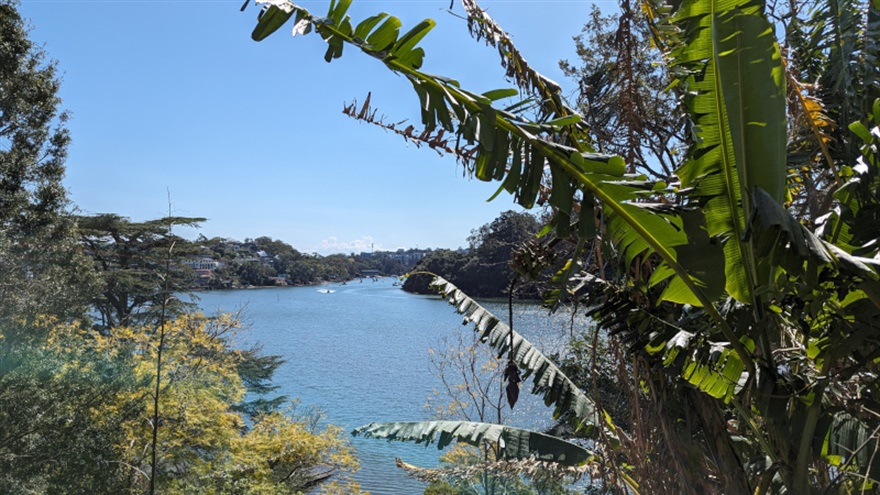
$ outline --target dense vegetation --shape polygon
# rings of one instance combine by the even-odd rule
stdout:
[[[200,237],[193,242],[175,234],[172,229],[183,227],[198,228],[206,219],[172,216],[137,223],[115,214],[76,217],[76,234],[97,269],[100,295],[92,301],[106,325],[149,321],[151,309],[157,309],[160,295],[153,290],[157,273],[165,270],[164,263],[170,254],[171,260],[167,271],[174,287],[185,289],[219,289],[287,285],[310,285],[333,281],[347,281],[370,273],[380,276],[404,274],[418,257],[430,251],[404,250],[389,252],[338,254],[325,256],[301,253],[287,243],[264,236],[242,242],[229,239]]]
[[[516,276],[509,264],[516,250],[535,238],[541,227],[539,222],[532,214],[507,211],[491,222],[472,232],[469,238],[469,250],[463,251],[439,250],[432,252],[411,269],[412,275],[407,278],[402,288],[410,293],[431,294],[435,291],[428,286],[433,274],[447,278],[470,294],[481,297],[506,297]],[[514,284],[515,295],[519,298],[537,298],[541,292],[535,283]]]
[[[237,493],[294,493],[332,476],[320,489],[328,493],[357,493],[359,487],[347,477],[359,465],[342,431],[332,426],[321,426],[317,413],[299,410],[289,398],[277,395],[272,380],[281,358],[232,345],[240,324],[234,315],[204,316],[177,294],[195,289],[314,284],[366,276],[403,274],[429,250],[364,253],[326,256],[302,253],[282,241],[262,236],[240,242],[223,238],[187,240],[176,232],[201,225],[205,218],[171,216],[138,222],[116,214],[74,215],[61,182],[69,139],[54,64],[32,44],[14,3],[2,2],[0,10],[0,310],[0,494]]]
[[[592,17],[578,41],[581,61],[563,65],[581,87],[576,109],[565,103],[559,86],[530,69],[510,39],[473,0],[463,0],[471,33],[496,48],[517,90],[505,89],[476,94],[450,79],[419,72],[425,53],[417,44],[435,23],[426,20],[401,36],[399,20],[384,13],[355,24],[346,14],[351,0],[333,1],[322,19],[289,2],[273,0],[261,12],[253,37],[261,40],[292,19],[299,35],[314,30],[328,43],[327,61],[340,57],[345,46],[354,46],[413,83],[426,131],[404,136],[453,151],[479,180],[496,181],[526,210],[545,204],[552,215],[537,242],[521,247],[511,261],[516,274],[473,283],[477,291],[495,292],[519,278],[549,278],[546,303],[554,309],[570,304],[597,323],[578,337],[562,368],[451,283],[439,278],[432,282],[475,327],[475,338],[501,355],[506,399],[513,408],[524,374],[568,427],[568,439],[476,420],[372,424],[356,430],[357,435],[406,440],[470,443],[474,448],[440,469],[402,468],[427,481],[435,493],[534,491],[540,482],[592,477],[587,491],[609,493],[865,493],[878,491],[880,411],[880,172],[880,1],[813,0],[766,4],[760,0],[687,0],[667,5],[648,0],[636,7],[621,0],[619,18]],[[223,244],[186,246],[173,235],[173,225],[200,221],[170,216],[138,225],[116,216],[73,218],[61,183],[68,140],[54,66],[30,41],[13,3],[2,2],[0,6],[0,414],[0,489],[5,493],[291,493],[308,485],[324,468],[353,469],[356,463],[338,429],[317,429],[314,416],[281,411],[270,382],[279,359],[230,346],[235,318],[194,314],[171,296],[186,287],[182,258]],[[278,241],[260,238],[266,260],[228,263],[243,280],[264,283],[283,274],[303,283],[353,274],[343,258],[317,262]],[[471,240],[475,255],[457,270],[467,275],[502,262],[510,253],[503,223],[491,224]],[[324,485],[325,491],[357,492],[357,485]]]
[[[576,353],[566,368],[585,375],[580,389],[553,362],[457,288],[440,278],[434,283],[475,326],[479,338],[510,359],[505,374],[509,401],[515,403],[521,371],[534,376],[534,391],[571,423],[573,434],[590,439],[579,447],[554,438],[480,422],[384,423],[357,429],[360,435],[413,441],[466,442],[484,449],[478,465],[436,470],[400,465],[421,478],[482,479],[485,494],[493,490],[486,473],[555,471],[559,476],[588,474],[596,480],[589,490],[610,493],[866,493],[878,490],[880,411],[878,357],[880,353],[880,220],[880,3],[876,1],[809,0],[765,4],[762,0],[686,0],[668,5],[649,0],[636,7],[622,0],[620,16],[612,22],[595,15],[580,41],[583,67],[566,66],[582,87],[578,109],[564,102],[560,86],[532,70],[503,30],[473,0],[462,0],[472,35],[498,49],[502,64],[518,87],[475,94],[451,79],[420,72],[425,53],[417,44],[435,24],[430,19],[401,34],[399,19],[384,13],[359,22],[347,16],[350,0],[332,1],[324,18],[286,1],[267,1],[251,37],[261,41],[291,20],[296,35],[316,31],[327,44],[326,61],[341,57],[346,46],[360,50],[411,82],[418,97],[424,131],[396,131],[427,146],[454,152],[478,179],[498,182],[526,209],[545,203],[554,211],[544,248],[531,246],[515,265],[522,276],[552,270],[557,287],[546,295],[551,308],[572,301],[593,318],[597,326],[585,335],[589,351]],[[615,375],[617,388],[628,398],[629,408],[605,407],[597,377]],[[568,261],[560,269],[554,264],[560,245],[570,246]],[[348,114],[369,121],[375,112],[366,109]]]
[[[423,255],[422,251],[412,250],[384,251],[368,253],[333,254],[325,256],[303,253],[283,241],[263,236],[241,242],[218,238],[209,239],[202,237],[196,241],[202,256],[217,261],[219,265],[205,285],[209,288],[223,288],[279,285],[309,285],[331,281],[346,281],[374,272],[381,276],[402,275],[411,268],[416,254]]]
[[[202,253],[201,243],[184,241],[173,233],[174,226],[198,224],[203,219],[172,217],[137,223],[116,215],[73,216],[62,182],[69,138],[58,96],[59,83],[54,64],[32,43],[14,2],[0,1],[0,425],[0,494],[240,493],[293,494],[334,473],[340,475],[321,487],[327,493],[357,493],[359,488],[346,475],[358,467],[345,435],[335,426],[320,427],[316,413],[297,411],[294,403],[274,393],[273,374],[282,362],[278,357],[231,345],[240,323],[232,315],[203,316],[173,296],[193,286],[193,271],[184,262]]]

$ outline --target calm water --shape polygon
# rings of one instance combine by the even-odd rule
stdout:
[[[199,304],[206,313],[245,309],[245,320],[251,327],[238,338],[242,345],[259,343],[267,354],[281,355],[287,361],[276,371],[275,382],[280,386],[279,393],[300,398],[304,406],[315,406],[324,411],[328,422],[340,425],[347,431],[373,421],[414,421],[432,419],[424,404],[440,383],[432,374],[428,359],[428,349],[437,347],[441,336],[453,337],[461,326],[461,318],[450,305],[438,297],[410,295],[391,284],[396,279],[386,278],[378,281],[350,282],[346,285],[257,289],[200,293]],[[362,467],[355,477],[364,490],[376,495],[411,495],[423,493],[424,484],[405,475],[393,462],[396,457],[423,467],[436,467],[440,452],[435,447],[352,437]],[[515,328],[547,353],[557,349],[568,339],[570,320],[564,314],[547,319],[546,311],[535,305],[519,305],[514,312]],[[533,428],[551,424],[550,410],[524,390],[508,424]],[[506,303],[485,303],[490,310],[503,319],[507,314]]]

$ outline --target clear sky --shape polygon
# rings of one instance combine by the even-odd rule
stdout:
[[[199,233],[237,239],[264,236],[280,239],[305,252],[332,253],[412,247],[464,247],[470,231],[494,219],[500,211],[518,208],[507,194],[486,203],[498,186],[468,179],[452,157],[407,145],[400,137],[342,115],[343,104],[372,92],[374,106],[392,122],[408,119],[418,127],[418,99],[408,83],[371,58],[347,46],[342,58],[328,64],[323,61],[324,43],[316,34],[291,39],[289,25],[259,44],[249,39],[258,12],[253,3],[244,13],[238,12],[243,0],[21,0],[21,12],[32,24],[31,36],[59,65],[63,79],[61,98],[73,117],[69,126],[73,137],[65,180],[74,204],[85,214],[114,212],[138,221],[166,215],[170,191],[173,214],[208,218]],[[464,21],[448,13],[449,0],[384,1],[355,0],[350,11],[354,23],[383,10],[402,18],[403,32],[425,18],[434,18],[438,25],[421,44],[427,52],[423,71],[457,78],[465,88],[479,92],[513,85],[504,79],[495,50],[471,40]],[[557,69],[559,59],[575,57],[572,37],[580,31],[593,2],[556,0],[484,1],[480,4],[509,32],[532,66],[570,90],[576,86]],[[330,0],[297,2],[317,15],[325,15]],[[462,15],[462,7],[456,2],[451,12]]]

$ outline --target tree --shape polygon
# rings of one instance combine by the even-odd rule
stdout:
[[[57,214],[68,204],[62,182],[64,171],[64,163],[70,138],[64,125],[68,118],[67,114],[59,110],[61,101],[57,94],[59,86],[54,63],[45,63],[45,55],[27,39],[27,30],[13,3],[5,1],[2,7],[2,50],[0,54],[0,78],[3,82],[0,106],[0,138],[3,144],[0,165],[0,200],[0,217],[4,229],[23,236],[35,233],[54,224]]]
[[[243,263],[236,268],[236,274],[244,285],[262,286],[271,285],[271,279],[278,274],[270,265],[263,264],[258,260],[251,260]]]
[[[276,369],[285,362],[279,355],[263,355],[262,350],[258,345],[250,349],[235,352],[237,356],[237,372],[241,378],[248,393],[241,403],[234,406],[234,410],[243,414],[253,421],[261,415],[279,411],[282,405],[289,400],[287,396],[278,396],[269,398],[265,397],[280,387],[271,383]]]
[[[505,264],[509,262],[513,250],[525,242],[535,237],[540,229],[540,225],[533,215],[526,213],[519,213],[510,210],[501,213],[499,217],[487,224],[472,232],[468,239],[471,250],[481,258],[486,264]]]
[[[196,246],[172,233],[172,226],[197,226],[204,218],[169,217],[142,222],[132,222],[128,219],[114,214],[78,217],[78,233],[80,241],[91,258],[100,281],[100,293],[92,303],[100,315],[102,325],[109,327],[141,324],[158,322],[163,300],[172,292],[184,291],[192,286],[193,271],[183,262],[198,252]],[[170,299],[168,317],[179,314],[187,305],[177,297]],[[165,274],[165,264],[171,255],[170,270]],[[163,283],[164,277],[170,277],[168,288]]]
[[[162,371],[163,390],[159,400],[159,420],[163,425],[159,446],[159,465],[157,486],[162,493],[207,493],[247,488],[257,493],[290,493],[303,488],[312,482],[315,468],[354,470],[357,464],[337,427],[319,428],[317,417],[309,413],[272,411],[258,416],[248,429],[236,405],[242,403],[247,387],[238,371],[241,365],[242,353],[231,348],[231,340],[239,323],[227,315],[209,319],[197,314],[189,314],[170,322],[166,333]],[[116,328],[106,337],[100,334],[95,337],[97,348],[111,350],[120,347],[130,349],[133,367],[145,383],[149,383],[156,372],[156,355],[159,350],[149,332],[137,327]],[[126,440],[121,446],[126,464],[146,470],[149,460],[146,455],[149,439],[153,402],[151,396],[141,419],[123,424]],[[135,390],[133,398],[151,395],[152,389]]]
[[[0,491],[11,495],[37,493],[101,494],[123,493],[127,486],[115,447],[125,441],[120,426],[127,421],[133,421],[143,412],[143,405],[116,400],[136,386],[134,373],[120,357],[99,353],[89,346],[78,332],[49,318],[44,318],[27,327],[26,340],[0,326],[0,338],[4,342],[0,349],[0,418],[5,426],[0,432]],[[100,418],[92,416],[97,409],[105,412]]]
[[[664,57],[652,40],[653,34],[640,9],[633,9],[629,1],[621,1],[619,14],[603,15],[600,9],[594,6],[582,31],[574,40],[579,60],[559,62],[563,72],[578,84],[577,100],[578,109],[589,129],[598,152],[620,155],[624,157],[630,172],[638,172],[663,180],[673,179],[673,172],[681,163],[685,146],[686,119],[676,101],[676,92],[666,91],[668,76],[662,65],[657,63]]]
[[[442,337],[435,349],[429,349],[431,371],[440,381],[443,387],[443,391],[435,393],[437,399],[444,402],[434,405],[429,401],[428,406],[433,406],[434,415],[440,419],[459,419],[471,421],[504,423],[505,404],[502,381],[503,364],[488,348],[481,346],[474,336],[469,336],[460,331],[454,335],[454,340]]]
[[[6,427],[0,430],[0,490],[7,494],[44,493],[97,494],[144,493],[149,483],[151,438],[153,429],[155,373],[162,373],[158,418],[163,427],[158,446],[157,490],[161,493],[244,493],[293,494],[332,473],[339,473],[337,484],[357,493],[356,484],[349,483],[346,474],[358,467],[351,449],[338,427],[322,426],[317,413],[291,408],[261,412],[247,421],[240,409],[249,386],[240,364],[254,360],[231,345],[238,323],[229,314],[210,319],[193,313],[167,323],[161,371],[158,367],[155,329],[148,327],[85,328],[45,318],[32,328],[30,341],[0,346],[0,386],[0,415]],[[0,328],[0,337],[5,341],[6,333]]]
[[[758,0],[691,0],[668,6],[642,3],[652,40],[663,52],[668,74],[688,121],[687,153],[671,185],[629,173],[624,157],[599,153],[581,116],[563,102],[560,87],[529,68],[504,31],[471,0],[463,0],[472,34],[494,46],[520,89],[539,103],[531,114],[492,107],[494,100],[517,93],[505,89],[475,95],[452,80],[419,72],[425,52],[416,46],[435,23],[427,20],[400,36],[398,19],[384,14],[353,24],[346,14],[350,1],[332,2],[327,16],[317,19],[301,7],[280,0],[262,11],[252,38],[263,39],[293,17],[298,35],[316,30],[328,44],[327,61],[340,57],[346,44],[362,50],[411,82],[420,100],[425,143],[439,138],[438,127],[462,140],[457,153],[479,180],[496,180],[526,209],[545,199],[555,212],[550,231],[559,239],[575,237],[573,257],[554,277],[568,293],[588,304],[589,312],[603,328],[628,345],[621,370],[641,393],[638,405],[653,414],[645,428],[623,430],[593,398],[561,376],[547,359],[532,352],[455,289],[442,284],[445,294],[465,310],[489,344],[500,347],[522,368],[535,374],[535,390],[561,414],[569,414],[575,431],[594,439],[595,450],[585,462],[601,470],[606,482],[619,488],[662,493],[809,493],[822,490],[865,491],[876,483],[880,407],[876,398],[880,298],[878,196],[880,101],[873,69],[865,77],[871,84],[855,94],[849,90],[848,68],[877,61],[880,6],[877,1],[829,5],[809,22],[821,33],[829,23],[838,38],[805,58],[822,72],[844,73],[843,84],[822,88],[824,95],[805,95],[802,85],[785,86],[790,78],[766,5]],[[855,152],[823,156],[832,170],[834,211],[813,231],[786,209],[786,199],[799,191],[787,183],[789,163],[801,158],[791,151],[787,130],[791,108],[810,110],[808,96],[820,101],[849,100],[861,111],[840,114],[840,146]],[[388,438],[479,441],[493,431],[485,425],[394,425],[370,425],[358,431]],[[584,271],[590,251],[613,252],[613,273]],[[550,441],[545,447],[505,456],[542,455],[559,462],[563,447]]]
[[[72,237],[73,224],[67,211],[68,201],[62,182],[70,137],[65,125],[68,115],[60,109],[59,83],[54,62],[47,61],[44,53],[29,40],[26,26],[16,9],[18,2],[3,2],[0,6],[0,319],[5,326],[18,318],[50,313],[70,318],[83,315],[91,290],[86,260]]]
[[[455,280],[464,286],[469,286],[470,274],[462,269],[471,259],[470,254],[444,249],[433,251],[417,263],[409,277],[403,283],[403,290],[418,294],[432,294],[429,284],[431,278],[430,273],[441,275]],[[469,280],[463,280],[466,276]]]
[[[489,297],[505,297],[516,274],[509,265],[514,259],[514,252],[528,242],[534,240],[541,226],[536,217],[528,213],[521,213],[510,210],[500,214],[498,218],[472,231],[468,239],[470,246],[469,252],[436,251],[428,255],[413,268],[414,276],[408,277],[403,287],[405,291],[420,293],[429,293],[430,276],[421,274],[417,272],[434,273],[448,278],[474,296]],[[524,285],[516,286],[518,297],[536,297],[539,292],[534,285]]]

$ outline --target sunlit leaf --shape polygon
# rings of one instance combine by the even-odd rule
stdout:
[[[380,51],[388,50],[397,39],[400,28],[402,24],[398,18],[393,16],[388,16],[380,26],[367,36],[366,40],[373,50]]]
[[[290,19],[294,12],[293,10],[288,11],[280,8],[274,5],[270,5],[266,11],[261,11],[261,14],[251,36],[254,41],[261,41],[279,29],[285,23]]]

